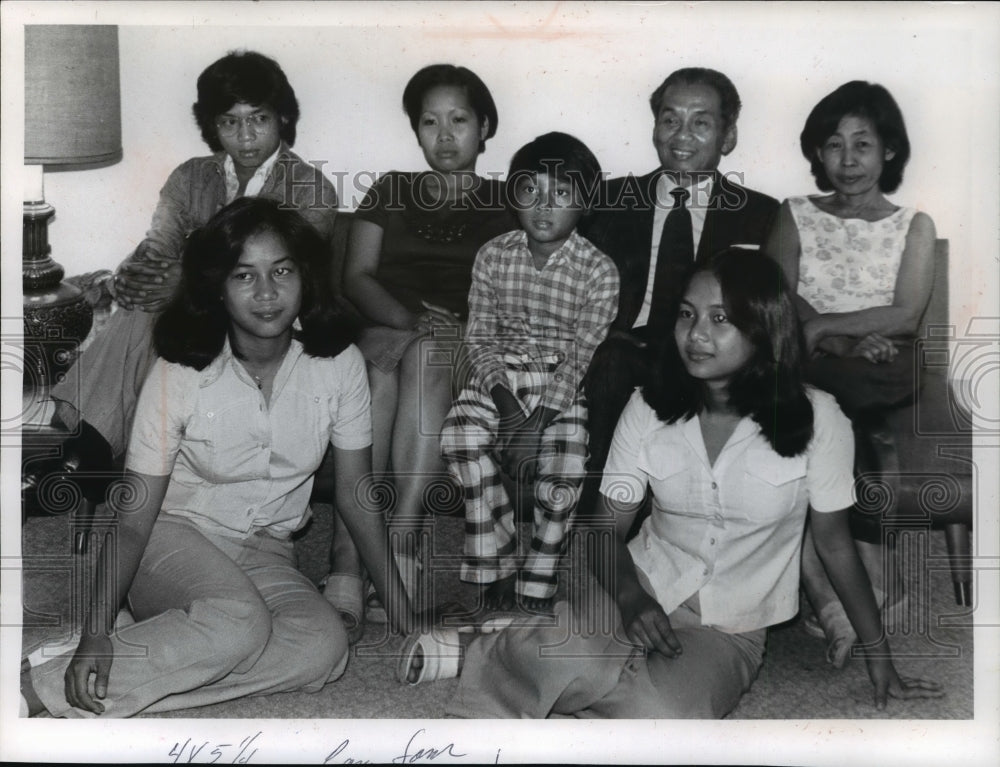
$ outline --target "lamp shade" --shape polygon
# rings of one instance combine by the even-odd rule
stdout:
[[[116,25],[25,25],[25,163],[51,165],[115,163],[122,158],[121,132],[118,33]]]

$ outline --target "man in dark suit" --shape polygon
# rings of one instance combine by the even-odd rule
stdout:
[[[597,349],[584,384],[589,406],[591,492],[585,492],[582,504],[592,503],[617,421],[634,388],[642,383],[648,369],[651,341],[672,337],[673,316],[667,316],[678,282],[693,263],[705,261],[719,250],[735,245],[760,248],[778,211],[779,201],[735,183],[717,170],[720,160],[735,148],[741,103],[735,87],[725,75],[710,69],[690,68],[674,71],[653,93],[649,101],[655,118],[653,140],[661,166],[650,174],[613,179],[601,190],[602,198],[582,232],[617,263],[620,279],[619,311],[605,342]]]

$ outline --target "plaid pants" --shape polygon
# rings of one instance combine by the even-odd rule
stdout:
[[[548,598],[555,594],[557,565],[564,551],[571,515],[577,504],[584,476],[587,451],[586,404],[581,392],[568,410],[559,414],[543,432],[534,487],[533,533],[530,547],[522,567],[518,567],[517,533],[513,507],[503,483],[495,449],[499,416],[491,397],[475,389],[467,388],[462,391],[445,420],[442,431],[442,454],[450,473],[463,488],[466,509],[465,556],[461,571],[462,580],[478,583],[490,583],[517,573],[517,593],[530,598]],[[552,365],[508,361],[508,387],[520,402],[526,416],[540,404],[551,374]]]

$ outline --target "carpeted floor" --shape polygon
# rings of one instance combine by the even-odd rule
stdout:
[[[945,685],[947,694],[942,700],[892,701],[883,713],[875,710],[863,660],[851,659],[843,670],[834,670],[824,659],[824,642],[808,635],[797,620],[770,630],[765,667],[730,719],[971,719],[973,715],[973,649],[971,619],[967,609],[954,605],[941,533],[921,532],[911,537],[907,565],[907,587],[915,606],[892,634],[892,645],[902,674],[932,678]],[[386,636],[384,625],[367,625],[364,636],[355,647],[344,677],[315,694],[286,693],[158,715],[157,718],[277,719],[294,718],[440,718],[457,685],[454,679],[413,687],[398,684],[394,673],[402,638]],[[51,640],[68,636],[72,620],[69,595],[80,586],[81,559],[72,554],[72,520],[71,516],[29,517],[23,529],[24,594],[25,620],[23,654]],[[296,543],[301,569],[316,582],[326,573],[331,532],[329,506],[317,505],[312,523]],[[435,555],[444,558],[461,551],[461,521],[451,517],[436,517],[433,537]],[[458,581],[456,572],[441,572],[435,579],[436,592],[472,608],[477,591]]]

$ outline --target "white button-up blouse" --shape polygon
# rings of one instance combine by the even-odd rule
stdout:
[[[667,613],[697,594],[703,623],[731,633],[756,630],[793,618],[797,611],[801,543],[808,506],[821,513],[847,508],[852,504],[853,435],[850,424],[831,395],[811,388],[809,394],[814,410],[814,435],[805,452],[791,459],[780,456],[770,446],[757,424],[747,417],[741,420],[713,465],[709,463],[698,417],[668,425],[661,421],[637,390],[619,420],[600,489],[609,499],[633,503],[642,499],[648,484],[653,494],[652,512],[628,546],[642,581]]]
[[[329,444],[345,449],[360,449],[371,445],[370,397],[364,362],[359,350],[351,345],[334,359],[306,356],[300,343],[294,340],[274,378],[270,406],[226,343],[222,353],[202,371],[157,359],[140,395],[126,459],[128,469],[154,476],[171,475],[161,512],[185,517],[216,534],[244,537],[263,527],[282,539],[303,525],[308,518],[313,477]]]

